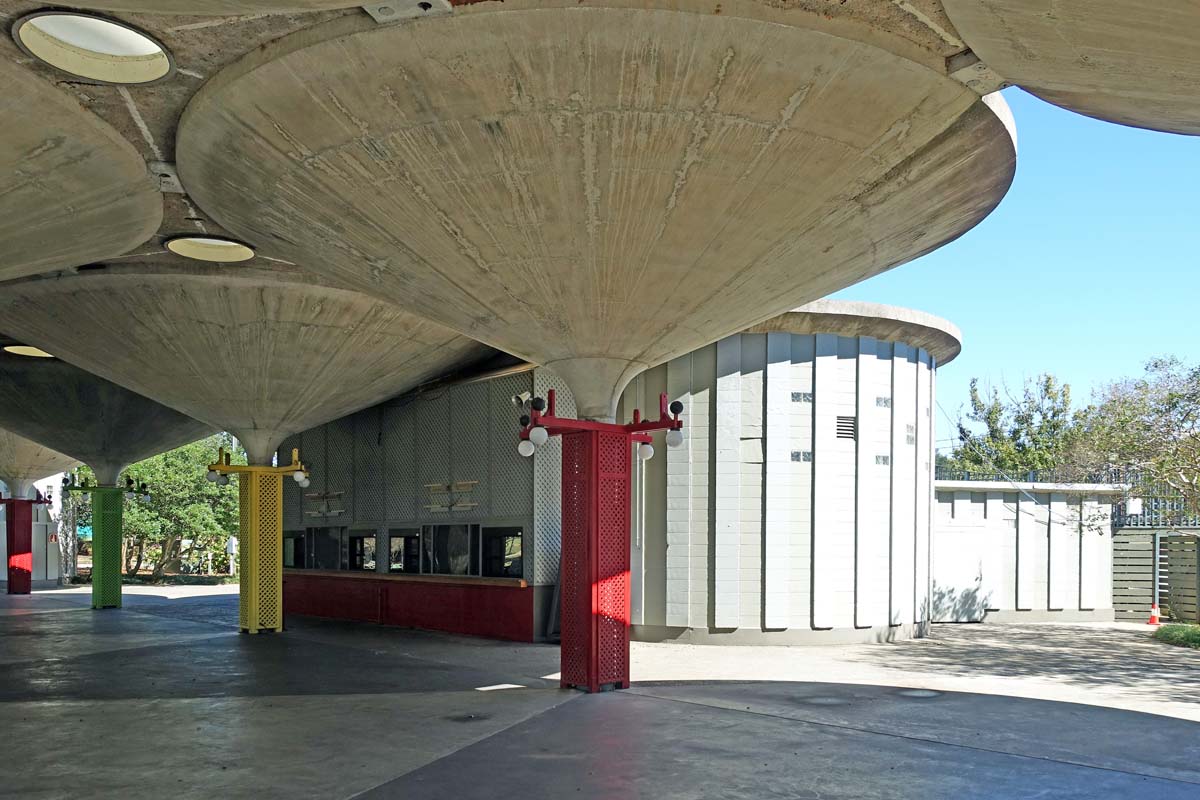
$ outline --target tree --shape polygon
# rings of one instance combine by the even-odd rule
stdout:
[[[146,564],[150,564],[151,578],[160,579],[164,573],[178,569],[183,562],[197,559],[207,553],[223,555],[226,541],[238,529],[238,497],[236,484],[222,486],[206,479],[207,465],[216,461],[220,446],[233,453],[235,463],[245,463],[244,452],[228,434],[218,434],[134,464],[125,473],[138,484],[145,483],[150,493],[150,501],[127,501],[124,514],[124,526],[127,545],[125,566],[127,574],[134,575]]]
[[[1141,490],[1154,491],[1162,487],[1183,500],[1180,516],[1200,516],[1200,365],[1189,365],[1176,358],[1158,358],[1146,363],[1143,376],[1111,383],[1097,392],[1095,402],[1080,415],[1080,431],[1069,456],[1073,463],[1111,463],[1128,469],[1140,478]]]
[[[986,399],[977,379],[970,380],[969,411],[957,421],[958,444],[951,456],[939,458],[939,466],[953,470],[972,472],[999,472],[1015,477],[1035,471],[1056,469],[1071,449],[1078,432],[1078,420],[1071,408],[1070,385],[1062,384],[1052,375],[1044,374],[1035,379],[1026,381],[1021,396],[1002,399],[999,389],[992,388]]]
[[[229,536],[238,530],[238,495],[236,483],[223,486],[206,479],[207,465],[216,462],[220,446],[233,454],[233,463],[245,463],[245,453],[228,434],[217,434],[140,462],[126,469],[120,480],[130,477],[138,484],[145,483],[150,496],[148,503],[140,498],[126,499],[123,512],[123,564],[126,575],[135,576],[148,565],[152,579],[158,579],[187,561],[200,560],[210,552],[218,565],[225,560],[225,545]],[[78,526],[91,525],[90,495],[82,492],[63,492],[63,512],[59,521],[65,565],[73,576],[76,548],[73,539]],[[75,470],[76,484],[95,484],[94,473],[84,465]]]

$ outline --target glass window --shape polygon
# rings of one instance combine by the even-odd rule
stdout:
[[[348,569],[353,570],[374,571],[376,567],[376,538],[374,534],[368,535],[353,535],[349,536],[348,561]]]
[[[311,551],[313,558],[312,568],[322,570],[336,570],[341,569],[341,549],[340,530],[336,528],[312,528],[308,531],[312,544]]]
[[[420,545],[419,530],[413,529],[411,530],[392,530],[389,534],[389,571],[393,572],[417,574],[420,569]]]
[[[523,577],[522,545],[522,528],[485,528],[482,532],[482,575],[488,577],[508,577],[519,578]]]
[[[429,574],[467,575],[478,575],[477,558],[477,538],[474,534],[477,526],[461,524],[462,525],[435,525],[425,526],[422,538],[422,572]]]
[[[304,558],[305,550],[304,546],[305,542],[303,534],[284,537],[283,544],[283,559],[285,567],[294,568],[301,568],[305,567],[305,562]]]

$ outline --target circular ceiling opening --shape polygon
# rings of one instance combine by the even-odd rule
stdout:
[[[79,13],[50,11],[31,14],[18,20],[13,29],[14,40],[28,54],[66,73],[92,81],[116,84],[147,84],[166,78],[173,71],[173,63],[165,48],[151,37],[121,22]]]
[[[165,245],[168,250],[181,256],[198,260],[214,262],[241,262],[252,258],[256,255],[252,247],[237,241],[218,237],[202,236],[182,236],[166,240]]]
[[[15,355],[39,358],[54,358],[51,354],[44,351],[36,347],[25,345],[10,345],[3,348],[4,351]]]

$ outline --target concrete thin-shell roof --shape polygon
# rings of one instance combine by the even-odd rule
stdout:
[[[204,437],[214,432],[212,427],[56,358],[31,358],[0,351],[0,425],[89,465],[103,484],[114,483],[121,469],[131,464]]]
[[[785,332],[799,334],[832,334],[850,337],[870,337],[884,341],[901,343],[926,350],[935,358],[938,366],[948,363],[961,353],[962,334],[957,327],[946,320],[924,312],[901,307],[866,302],[824,299],[810,303],[754,326],[745,332],[752,333]]]
[[[211,425],[236,434],[257,464],[267,462],[285,437],[392,397],[423,382],[492,354],[485,346],[363,294],[334,288],[300,274],[240,267],[174,269],[116,266],[65,277],[19,281],[0,286],[0,316],[7,331],[72,363]]]
[[[21,436],[8,430],[0,429],[0,481],[7,483],[10,496],[23,498],[30,483],[77,466],[77,460]]]
[[[805,16],[759,18],[743,3],[738,17],[605,2],[552,9],[518,1],[471,6],[460,15],[383,27],[343,19],[272,42],[215,75],[188,105],[176,140],[180,172],[194,199],[226,229],[332,280],[385,299],[466,335],[554,370],[571,385],[583,417],[610,417],[621,388],[638,371],[930,251],[972,228],[1000,202],[1014,174],[1015,147],[1007,127],[972,90],[936,70],[867,43],[815,30]]]
[[[1001,76],[1052,103],[1092,117],[1133,126],[1194,135],[1200,133],[1200,4],[1189,0],[944,0],[945,9],[960,35],[980,59]]]

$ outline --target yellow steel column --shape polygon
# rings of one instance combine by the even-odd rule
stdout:
[[[247,465],[231,465],[223,450],[216,464],[210,466],[210,470],[239,475],[240,540],[239,545],[240,598],[239,626],[244,633],[255,634],[261,631],[283,631],[282,571],[283,565],[283,475],[299,472],[307,473],[294,449],[292,464],[278,467]]]

